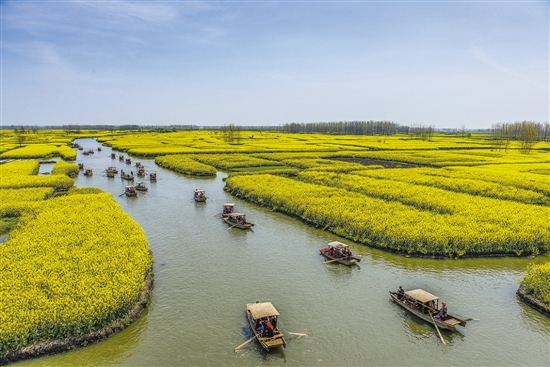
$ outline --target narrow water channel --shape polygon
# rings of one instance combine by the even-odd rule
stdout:
[[[418,366],[422,365],[449,366],[546,366],[550,365],[550,320],[519,301],[514,295],[529,263],[550,261],[548,254],[537,258],[507,258],[444,260],[406,258],[351,243],[352,251],[363,256],[360,266],[351,268],[337,264],[325,264],[318,250],[333,240],[343,240],[331,234],[308,226],[296,220],[240,200],[223,192],[223,172],[215,178],[194,178],[160,168],[152,160],[132,157],[132,167],[110,158],[111,149],[104,146],[102,151],[85,157],[79,152],[77,161],[94,170],[92,177],[80,175],[76,180],[76,186],[94,186],[111,193],[120,204],[146,230],[154,256],[155,288],[150,306],[132,326],[105,341],[79,350],[18,363],[18,365],[93,366],[247,366],[287,364],[291,366]],[[449,312],[477,319],[455,333],[442,331],[447,344],[443,345],[434,327],[411,315],[389,300],[388,291],[397,289],[400,284],[405,290],[421,288],[437,295],[448,304]],[[288,348],[271,354],[265,353],[256,342],[250,343],[235,353],[233,349],[251,337],[245,317],[245,304],[256,301],[271,301],[281,314],[279,325],[283,332],[306,333],[306,337],[288,336]],[[127,183],[118,176],[107,178],[103,170],[112,165],[126,171],[135,170],[135,161],[140,161],[148,171],[157,171],[158,182],[145,181],[149,191],[134,198],[121,196]],[[237,210],[246,214],[248,220],[257,223],[252,232],[229,228],[219,217],[223,202],[235,202]],[[206,203],[194,203],[193,189],[205,189],[208,199]],[[94,139],[82,139],[77,142],[87,149],[96,149],[99,145]]]

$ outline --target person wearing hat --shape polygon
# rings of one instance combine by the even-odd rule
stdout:
[[[436,316],[437,319],[440,320],[444,320],[444,319],[447,315],[447,311],[446,302],[442,302],[442,306],[437,315]]]

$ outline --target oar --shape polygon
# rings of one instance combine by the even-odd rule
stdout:
[[[121,193],[123,194],[118,195],[119,197],[123,195],[125,195],[125,193]]]
[[[215,213],[217,214],[213,215],[214,216],[212,217],[217,216],[221,214],[223,213]]]
[[[431,314],[430,312],[429,314],[440,338],[444,345],[446,345],[446,343],[442,336],[440,331],[432,315]]]
[[[307,334],[302,333],[298,333],[288,332],[286,333],[289,334],[296,335],[301,337],[302,336],[307,336]]]
[[[452,314],[456,317],[462,320],[463,321],[480,321],[480,319],[471,318],[462,316],[457,314]]]
[[[238,225],[236,224],[234,225],[233,225],[226,229],[228,229],[228,230],[233,228],[234,227]]]
[[[235,352],[242,347],[250,342],[256,338],[256,336],[254,336],[248,340],[237,347],[235,348],[234,349]]]
[[[322,263],[325,264],[340,260],[341,259],[335,259],[331,260],[325,261]]]

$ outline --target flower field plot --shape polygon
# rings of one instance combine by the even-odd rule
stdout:
[[[59,156],[66,160],[76,160],[76,151],[66,145],[58,144],[29,144],[27,146],[6,151],[0,154],[0,159],[7,159],[11,158],[18,159],[41,158],[46,158],[55,156]]]
[[[529,178],[522,174],[518,176],[514,171],[504,174],[509,179],[503,179],[503,172],[499,171],[497,175],[491,175],[490,171],[481,169],[469,170],[470,169],[453,170],[426,168],[416,168],[414,169],[394,169],[363,171],[357,172],[357,175],[369,177],[393,186],[392,181],[398,181],[407,184],[438,188],[460,193],[521,202],[531,204],[537,204],[550,205],[550,192],[546,191],[550,188],[550,183],[542,179],[538,180],[531,180],[529,184],[525,181]],[[518,180],[512,180],[515,175]]]
[[[46,188],[35,188],[13,189],[4,189],[0,190],[0,202],[5,203],[10,202],[14,202],[37,201],[44,200],[52,196],[54,189],[50,187]]]
[[[213,166],[206,164],[200,163],[193,159],[191,155],[167,155],[163,156],[159,156],[155,158],[155,163],[162,167],[168,168],[178,172],[191,175],[208,176],[215,176],[217,171]]]
[[[499,163],[497,164],[513,163],[511,164],[542,163],[549,162],[550,157],[547,151],[535,151],[530,154],[522,154],[517,151],[499,152],[492,152],[488,150],[466,150],[462,151],[454,150],[418,150],[396,151],[375,151],[356,153],[352,157],[363,157],[403,162],[413,164],[439,167],[452,166],[472,166]]]
[[[68,163],[62,160],[61,160],[56,163],[52,169],[52,174],[63,174],[67,175],[71,177],[78,175],[79,171],[79,168],[77,164]]]
[[[23,160],[25,161],[16,161],[0,165],[0,174],[2,178],[0,181],[0,189],[14,189],[30,187],[52,187],[57,190],[66,190],[73,186],[74,180],[63,174],[56,174],[48,176],[37,176],[39,165],[38,161]]]
[[[6,242],[0,248],[0,275],[2,282],[0,297],[3,301],[3,310],[0,314],[0,355],[39,341],[77,336],[99,330],[125,315],[134,305],[144,287],[145,280],[153,261],[144,231],[113,199],[111,194],[77,194],[43,201],[38,204],[30,204],[30,210],[26,211]]]
[[[226,180],[227,190],[249,200],[298,217],[355,241],[388,250],[428,255],[463,256],[467,254],[513,253],[517,254],[528,253],[537,254],[550,248],[550,229],[546,218],[550,218],[550,208],[546,207],[480,197],[474,204],[467,202],[474,197],[464,194],[440,200],[443,209],[455,209],[450,213],[437,213],[412,204],[372,197],[356,191],[316,184],[305,183],[287,178],[259,174],[254,176],[233,176]],[[459,199],[457,205],[460,209],[449,207],[448,199]]]
[[[550,310],[550,262],[539,265],[532,265],[528,271],[528,272],[521,284],[522,290],[528,295],[533,297],[545,306],[546,310]]]
[[[230,170],[238,168],[265,167],[272,166],[281,167],[281,163],[276,161],[259,158],[245,154],[204,154],[200,155],[195,155],[191,158],[200,162],[225,170]]]

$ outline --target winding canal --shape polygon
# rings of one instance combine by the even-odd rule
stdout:
[[[291,366],[406,366],[433,365],[550,366],[550,320],[519,301],[514,294],[532,258],[498,258],[447,260],[407,258],[351,243],[352,251],[363,256],[360,266],[351,268],[336,264],[324,264],[319,249],[338,237],[281,214],[245,202],[223,192],[223,172],[215,178],[194,178],[157,167],[153,160],[133,157],[131,166],[110,158],[111,148],[103,147],[102,151],[85,157],[79,151],[77,162],[95,170],[92,177],[80,175],[76,180],[76,186],[94,186],[111,193],[120,204],[146,230],[154,256],[155,287],[150,305],[134,325],[103,342],[67,353],[16,363],[22,366],[100,366],[120,365],[133,366],[250,366],[287,364]],[[399,285],[406,289],[422,288],[437,295],[448,304],[449,312],[477,319],[455,333],[442,332],[447,344],[443,345],[434,327],[412,316],[389,300],[388,291],[397,289]],[[306,333],[306,337],[288,336],[288,348],[271,354],[265,353],[256,342],[248,344],[235,353],[233,349],[251,337],[245,316],[245,304],[256,301],[271,301],[281,314],[279,326],[283,332]],[[107,178],[103,171],[110,165],[135,173],[135,161],[140,161],[148,172],[157,171],[158,182],[145,181],[150,190],[136,198],[121,196],[127,183],[118,176]],[[248,220],[257,223],[252,232],[229,228],[219,217],[223,202],[235,202],[237,211],[246,213]],[[193,189],[206,189],[207,203],[195,203],[192,197]],[[93,139],[80,139],[79,143],[86,149],[96,149],[100,145]],[[550,260],[549,254],[534,259],[538,263]],[[42,166],[40,171],[51,170],[49,166]]]

